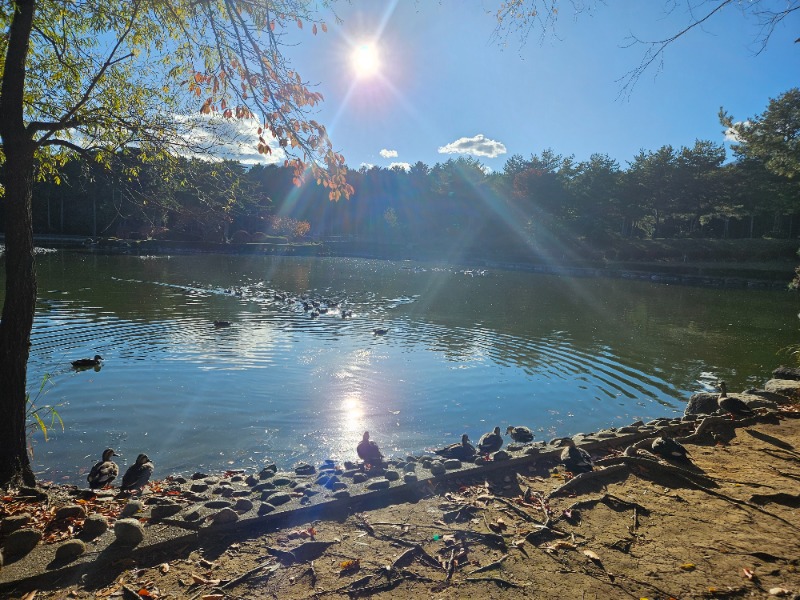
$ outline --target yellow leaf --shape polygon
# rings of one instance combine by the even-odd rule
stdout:
[[[685,563],[681,565],[680,564],[680,568],[685,571],[691,571],[695,570],[696,566],[695,564],[691,563]]]

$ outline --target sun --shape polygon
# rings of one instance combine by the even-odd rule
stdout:
[[[371,43],[363,43],[354,47],[351,57],[351,65],[357,77],[364,78],[371,77],[379,72],[381,64],[379,52],[376,46]]]

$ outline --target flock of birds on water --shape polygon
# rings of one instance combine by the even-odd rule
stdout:
[[[500,426],[481,436],[476,447],[471,442],[467,433],[463,434],[460,442],[436,449],[434,453],[445,458],[468,462],[480,457],[486,458],[500,450],[504,442]],[[570,473],[574,475],[592,471],[594,467],[593,459],[587,451],[577,446],[572,437],[565,437],[558,440],[564,447],[560,456],[560,464]],[[142,491],[149,481],[155,466],[146,454],[139,454],[134,464],[127,469],[122,479],[121,492],[130,494]],[[94,490],[110,486],[119,474],[119,468],[112,458],[119,455],[110,447],[102,453],[102,459],[91,468],[87,478],[90,488]],[[691,461],[685,446],[663,433],[652,441],[651,448],[653,453],[667,460]],[[742,400],[727,395],[726,382],[718,382],[719,395],[717,402],[719,409],[732,418],[754,416],[754,411]],[[369,431],[365,431],[355,450],[367,470],[382,466],[384,457],[377,443],[370,438]],[[515,442],[522,443],[532,442],[534,434],[528,427],[509,425],[505,433]]]

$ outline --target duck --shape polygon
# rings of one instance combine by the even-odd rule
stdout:
[[[84,358],[76,360],[71,362],[72,367],[78,369],[84,368],[88,368],[100,366],[103,359],[99,354],[95,354],[94,358]]]
[[[478,443],[478,448],[481,454],[489,454],[497,451],[502,447],[503,443],[500,427],[495,427],[493,431],[482,435]]]
[[[656,454],[666,459],[671,460],[689,461],[689,453],[683,445],[664,434],[654,439],[651,445],[651,450]]]
[[[475,447],[470,442],[468,435],[466,433],[462,435],[461,442],[449,445],[443,448],[434,451],[435,454],[445,457],[464,461],[474,458],[476,451]]]
[[[374,329],[373,330],[373,334],[376,336],[382,336],[387,334],[388,333],[388,329],[384,328],[376,328]]]
[[[523,443],[532,441],[534,439],[534,435],[532,431],[527,427],[523,426],[513,426],[509,425],[505,433],[510,436],[515,442]]]
[[[123,476],[121,488],[122,492],[128,492],[141,491],[148,482],[154,470],[154,465],[146,454],[138,454],[135,463],[128,468]]]
[[[567,446],[562,451],[560,458],[561,464],[563,464],[567,471],[577,475],[578,474],[592,471],[594,466],[593,461],[588,452],[583,449],[576,446],[574,440],[570,437],[565,437],[560,441]]]
[[[113,449],[108,448],[102,452],[102,460],[95,464],[90,471],[87,477],[90,489],[99,489],[111,484],[112,481],[118,476],[119,468],[112,460],[112,456],[119,456]]]
[[[726,381],[720,381],[716,387],[720,390],[720,394],[717,400],[718,406],[721,410],[730,414],[732,420],[739,416],[744,417],[749,416],[753,416],[755,413],[746,403],[739,399],[734,397],[728,397],[727,392]]]
[[[215,328],[222,328],[229,327],[231,326],[231,322],[222,320],[215,320],[213,324]]]
[[[357,454],[364,462],[367,468],[376,465],[380,465],[383,458],[383,456],[378,446],[374,441],[370,440],[370,435],[368,431],[365,431],[363,435],[362,440],[357,446]]]
[[[341,313],[341,318],[344,319],[351,318],[353,314],[352,310],[342,310]]]

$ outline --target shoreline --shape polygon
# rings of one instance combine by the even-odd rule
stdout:
[[[247,537],[257,530],[265,533],[298,522],[315,522],[320,519],[337,519],[336,514],[353,515],[354,511],[393,506],[429,495],[434,488],[461,489],[465,480],[509,477],[506,473],[548,472],[557,462],[562,447],[540,442],[515,449],[506,457],[496,455],[485,465],[434,466],[433,456],[426,467],[424,456],[389,464],[385,473],[356,483],[357,465],[322,465],[311,474],[302,475],[279,472],[276,466],[267,466],[259,473],[229,473],[182,481],[178,478],[163,482],[143,497],[141,503],[107,494],[90,495],[60,486],[54,487],[61,492],[60,501],[84,508],[84,515],[70,517],[78,529],[78,535],[66,534],[56,543],[36,544],[31,552],[0,570],[0,590],[29,585],[41,586],[45,580],[69,578],[69,573],[82,573],[98,568],[94,561],[118,560],[119,553],[143,557],[150,552],[163,552],[182,544],[198,545],[224,535]],[[709,436],[709,430],[729,431],[731,427],[749,428],[764,423],[775,426],[776,419],[786,419],[797,414],[770,411],[767,416],[730,423],[726,417],[664,419],[615,431],[599,432],[594,436],[576,435],[574,439],[594,455],[614,455],[614,448],[634,447],[662,432],[686,436],[683,440],[694,441]],[[121,545],[118,532],[108,530],[93,538],[85,538],[84,550],[67,561],[54,560],[59,548],[83,536],[80,529],[86,526],[86,508],[113,516],[110,520],[130,515],[144,524],[132,527],[142,530],[142,539],[132,546]],[[797,402],[800,397],[800,381],[772,380],[764,389],[774,400],[783,391],[793,395],[786,400]],[[698,395],[694,398],[697,410],[711,397],[716,403],[716,395]],[[699,419],[705,432],[690,433]],[[57,510],[54,501],[50,512]],[[391,470],[397,477],[387,475]]]

